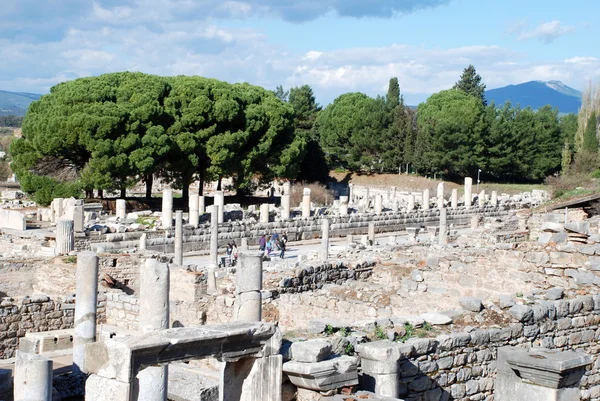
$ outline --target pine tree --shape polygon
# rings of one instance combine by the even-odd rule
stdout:
[[[475,67],[473,65],[469,65],[463,72],[459,81],[454,85],[454,89],[458,89],[470,95],[475,97],[480,98],[484,106],[487,105],[484,95],[486,86],[482,81],[481,75],[477,74]]]
[[[288,100],[289,91],[284,91],[283,86],[281,85],[279,85],[273,93],[277,96],[276,97],[285,102],[289,101]]]
[[[395,108],[403,102],[401,98],[399,85],[397,77],[392,77],[389,82],[388,92],[386,98],[386,106],[388,109],[393,111]]]
[[[598,152],[597,126],[597,120],[595,111],[593,111],[588,119],[585,130],[584,135],[583,141],[582,150],[594,153]]]

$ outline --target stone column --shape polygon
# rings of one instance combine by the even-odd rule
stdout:
[[[498,202],[497,191],[492,191],[491,194],[491,198],[490,202],[492,207],[496,207],[498,206]]]
[[[239,257],[240,263],[239,267],[236,272],[236,296],[233,320],[240,321],[260,321],[262,309],[261,305],[262,275],[262,255],[251,254],[247,253],[241,253]]]
[[[93,252],[86,251],[77,253],[76,288],[76,299],[74,323],[73,350],[73,370],[85,372],[85,345],[96,341],[96,323],[97,303],[98,281],[98,256]]]
[[[373,392],[377,395],[386,397],[399,398],[401,394],[402,385],[401,380],[401,366],[400,362],[408,356],[406,348],[403,344],[386,340],[360,344],[356,345],[356,350],[361,358],[361,366],[363,373],[361,383],[361,389]]]
[[[376,215],[377,214],[381,214],[383,209],[382,201],[383,202],[382,196],[381,194],[377,194],[376,196],[375,194],[375,203],[374,207]]]
[[[374,245],[375,241],[375,224],[371,222],[371,223],[368,224],[368,241],[369,245]]]
[[[330,223],[328,219],[323,219],[322,224],[322,231],[321,252],[321,257],[324,261],[328,261],[329,251],[329,235]]]
[[[408,201],[407,210],[409,212],[413,211],[415,208],[415,196],[412,194],[411,193],[408,197]]]
[[[224,199],[224,195],[223,191],[216,191],[214,194],[214,205],[218,206],[218,223],[221,224],[224,222],[224,208],[225,204]]]
[[[347,242],[347,245],[353,244],[354,242],[354,236],[352,234],[348,234],[346,238]]]
[[[291,182],[287,181],[283,183],[282,192],[282,196],[285,195],[291,195]]]
[[[14,401],[52,401],[52,394],[53,364],[52,360],[36,354],[24,353],[17,350],[16,355],[14,378]]]
[[[172,228],[172,223],[173,215],[172,217],[173,201],[173,189],[165,189],[163,192],[162,202],[161,225],[164,228]]]
[[[209,265],[207,271],[207,292],[210,294],[214,294],[216,291],[216,285],[215,270],[218,266],[218,214],[219,206],[213,205],[209,207],[211,215],[211,222],[210,229],[211,227],[210,248],[210,260]]]
[[[78,233],[84,232],[84,206],[81,205],[73,206],[74,232],[80,232]]]
[[[485,190],[483,190],[479,193],[478,202],[478,206],[481,208],[485,207]]]
[[[147,235],[146,233],[142,233],[139,240],[139,250],[141,251],[145,251],[147,248]]]
[[[308,187],[303,189],[302,210],[302,218],[306,218],[310,217],[311,207],[311,191]]]
[[[54,218],[53,222],[57,221],[62,218],[64,213],[63,204],[63,198],[55,198],[52,203],[54,214]]]
[[[392,204],[392,212],[394,213],[398,213],[399,209],[399,203],[397,199],[393,199]]]
[[[203,195],[201,196],[199,196],[199,206],[198,211],[199,209],[199,215],[202,215],[206,213],[205,198]]]
[[[440,209],[444,208],[444,183],[442,182],[438,184],[437,189],[437,207]]]
[[[471,207],[472,203],[472,178],[470,177],[465,177],[464,184],[464,190],[465,206],[467,209]]]
[[[182,211],[176,211],[175,238],[174,250],[175,258],[175,263],[180,266],[184,265],[183,264],[183,222]]]
[[[281,205],[282,209],[281,216],[282,220],[289,220],[291,215],[290,200],[291,196],[287,193],[285,193],[285,194],[281,196]]]
[[[74,221],[72,220],[60,218],[56,223],[56,251],[57,255],[63,255],[73,251],[74,247]]]
[[[396,188],[397,190],[396,186],[392,186],[391,189],[391,199],[392,201],[395,200],[396,196]]]
[[[452,189],[451,200],[451,208],[453,209],[457,209],[458,205],[458,190],[456,189]]]
[[[260,215],[259,219],[260,223],[268,223],[269,221],[269,204],[267,203],[263,204],[261,204],[260,209]]]
[[[140,271],[140,287],[139,332],[148,333],[157,330],[163,330],[169,328],[169,268],[167,264],[159,262],[155,259],[147,259]],[[138,373],[139,385],[139,400],[158,401],[163,401],[167,399],[168,372],[168,365],[156,367],[148,367]]]
[[[200,198],[198,194],[189,194],[189,209],[188,218],[189,224],[193,226],[194,228],[198,227],[199,223],[199,198]]]
[[[447,230],[448,232],[447,223],[447,209],[445,208],[441,208],[443,209],[440,209],[439,232],[439,243],[444,245],[447,241]]]
[[[241,237],[241,242],[240,249],[243,251],[248,251],[249,249],[248,243],[248,239],[244,237],[242,239]]]
[[[126,217],[126,200],[124,199],[117,199],[116,202],[116,217],[119,219],[125,219]]]
[[[348,185],[349,190],[348,193],[349,191],[348,199],[349,197],[349,202],[354,202],[354,185],[350,183]]]
[[[429,210],[430,208],[430,193],[429,189],[425,189],[423,192],[423,202],[422,204],[423,210]]]
[[[348,214],[348,204],[349,198],[346,196],[340,196],[340,205],[339,210],[340,216],[347,216]]]

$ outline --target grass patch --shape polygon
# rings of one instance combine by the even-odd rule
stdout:
[[[137,224],[141,224],[150,227],[154,227],[154,226],[158,220],[158,218],[153,217],[141,216],[137,218],[136,221]]]
[[[517,194],[524,192],[530,192],[533,190],[546,190],[550,192],[552,191],[551,186],[543,184],[521,184],[499,183],[498,184],[492,183],[479,184],[479,191],[484,190],[488,193],[491,193],[491,191],[497,191],[498,194],[505,193],[512,195]],[[474,184],[474,190],[476,190],[476,184]]]
[[[69,256],[65,258],[62,260],[66,263],[71,264],[75,264],[77,261],[77,256]]]

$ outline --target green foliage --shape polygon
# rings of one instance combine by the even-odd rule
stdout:
[[[327,326],[326,324],[325,333],[328,335],[332,335],[334,334],[334,330],[333,326],[328,324]]]
[[[349,334],[349,329],[345,327],[343,327],[340,329],[340,333],[342,337],[347,337]]]
[[[344,350],[346,355],[354,355],[355,350],[353,345],[350,343],[348,343]]]
[[[77,256],[67,256],[67,257],[63,259],[65,263],[74,264],[77,262]]]
[[[389,110],[393,110],[402,103],[402,101],[400,93],[400,89],[397,77],[392,77],[389,82],[388,91],[386,97],[386,105]]]
[[[464,69],[459,81],[454,85],[454,89],[458,89],[469,95],[474,97],[478,99],[486,106],[486,102],[484,96],[486,85],[482,83],[482,79],[480,75],[476,71],[475,67],[473,65],[469,65],[468,67]]]
[[[46,206],[50,204],[54,198],[62,198],[79,197],[81,194],[81,188],[79,183],[59,182],[49,177],[26,173],[20,177],[20,182],[22,190],[33,195],[33,200],[40,205]]]
[[[378,326],[377,328],[376,326],[375,332],[374,334],[376,338],[382,340],[387,339],[387,335],[385,331],[382,327]]]
[[[583,141],[582,150],[594,153],[598,152],[597,124],[597,120],[595,111],[591,113],[589,118],[584,132],[584,136]]]
[[[23,121],[23,117],[21,116],[12,115],[9,115],[5,116],[0,116],[0,127],[9,127],[16,128],[21,127]]]
[[[406,323],[404,326],[405,330],[405,334],[397,340],[404,343],[405,341],[414,336],[415,332],[415,329],[413,325],[409,323]]]
[[[306,147],[306,138],[294,133],[292,107],[280,101],[273,92],[246,84],[230,84],[212,79],[182,76],[167,78],[139,73],[124,72],[79,79],[56,85],[49,94],[32,104],[23,123],[23,137],[11,147],[16,174],[21,180],[29,174],[49,177],[58,182],[72,181],[84,189],[125,189],[141,179],[146,182],[148,196],[154,174],[161,176],[187,194],[187,188],[194,179],[233,177],[237,189],[250,190],[254,179],[261,183],[277,177],[294,179]],[[30,186],[32,193],[37,191],[36,187]]]

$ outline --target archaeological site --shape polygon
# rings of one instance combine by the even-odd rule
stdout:
[[[12,189],[4,192],[0,219],[0,400],[78,400],[99,401],[169,400],[177,401],[456,400],[503,401],[526,400],[600,400],[600,361],[597,357],[600,339],[600,221],[591,202],[547,208],[548,194],[540,190],[513,195],[474,190],[472,178],[465,178],[463,188],[432,181],[432,189],[408,192],[395,187],[350,185],[335,189],[336,197],[329,207],[316,207],[308,187],[295,194],[289,182],[274,184],[262,205],[230,204],[223,191],[191,192],[186,204],[169,188],[163,189],[161,210],[142,210],[125,198],[94,204],[75,199],[54,199],[49,208],[40,208]],[[287,238],[287,243],[267,241],[273,235]]]

